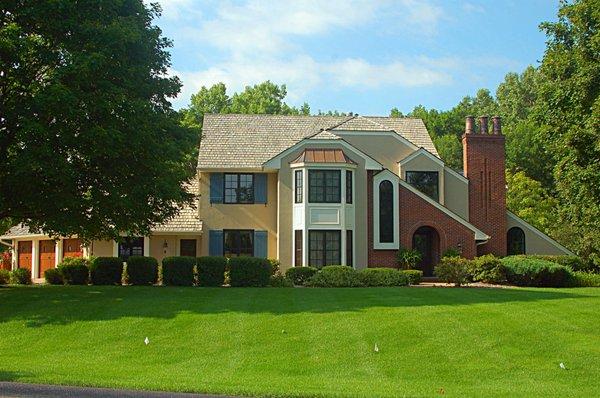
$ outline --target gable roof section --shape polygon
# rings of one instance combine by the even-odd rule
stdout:
[[[360,116],[299,116],[276,115],[208,114],[204,116],[203,132],[198,159],[198,169],[248,168],[260,169],[265,162],[302,140],[308,138],[333,140],[339,138],[336,132],[346,131],[395,133],[418,146],[423,146],[437,156],[437,153],[423,122],[419,119]]]
[[[399,165],[402,166],[408,162],[420,156],[425,156],[433,161],[443,167],[445,171],[447,171],[452,174],[460,180],[468,184],[468,180],[465,176],[461,174],[449,167],[445,165],[445,163],[438,157],[434,155],[430,152],[424,148],[418,148],[420,149],[412,153],[408,156],[398,162]]]
[[[511,218],[527,228],[533,233],[537,235],[551,244],[563,251],[566,255],[570,255],[575,256],[576,254],[553,239],[541,231],[512,212],[507,209],[507,217]]]

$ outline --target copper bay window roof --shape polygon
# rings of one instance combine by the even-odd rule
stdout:
[[[358,164],[351,159],[340,149],[305,149],[292,163],[335,163],[350,164],[355,165]]]

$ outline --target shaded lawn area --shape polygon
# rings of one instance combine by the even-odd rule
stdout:
[[[600,289],[479,289],[427,288],[273,289],[43,286],[0,288],[0,380],[78,385],[249,395],[290,396],[472,396],[600,396]],[[564,362],[569,370],[561,370],[558,363]],[[147,335],[151,344],[143,344]]]

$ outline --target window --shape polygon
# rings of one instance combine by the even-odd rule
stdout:
[[[353,231],[351,230],[347,230],[346,233],[346,265],[352,267],[353,267]]]
[[[309,201],[312,203],[341,203],[341,183],[340,185],[341,174],[340,170],[309,170]]]
[[[311,230],[309,233],[309,266],[322,267],[328,265],[339,265],[341,262],[341,231],[337,230]]]
[[[295,172],[295,203],[302,203],[303,201],[303,172],[302,170],[298,170],[296,171]]]
[[[224,174],[224,203],[254,203],[254,174]]]
[[[119,242],[118,249],[119,257],[124,260],[126,260],[131,256],[144,256],[144,237],[128,237],[123,239],[123,241]]]
[[[223,255],[227,257],[250,256],[254,256],[254,232],[251,230],[225,230],[223,234]]]
[[[181,256],[185,256],[196,257],[196,239],[181,239],[180,242],[180,254]]]
[[[508,230],[507,235],[507,255],[517,255],[526,253],[526,243],[524,231],[518,227],[513,227]]]
[[[390,243],[394,242],[394,205],[393,184],[388,180],[383,180],[379,186],[379,241],[382,243]]]
[[[439,183],[438,172],[426,171],[406,171],[406,181],[417,189],[433,199],[439,202]]]
[[[295,235],[294,237],[295,241],[295,256],[294,263],[295,267],[300,267],[302,266],[303,248],[303,236],[302,230],[296,230],[294,231]]]
[[[352,182],[353,180],[352,171],[347,170],[346,173],[346,203],[348,204],[352,204],[353,196],[352,198],[353,188]]]

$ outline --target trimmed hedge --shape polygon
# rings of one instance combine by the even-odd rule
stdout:
[[[126,266],[126,271],[129,284],[134,285],[152,285],[156,283],[158,278],[158,262],[154,257],[142,256],[131,256],[127,259]]]
[[[276,274],[271,276],[270,277],[269,286],[272,287],[280,288],[289,287],[294,287],[294,285],[292,281],[288,278],[279,273]]]
[[[356,271],[352,267],[340,265],[333,265],[324,267],[310,279],[306,285],[316,287],[356,287],[361,285]]]
[[[118,257],[97,257],[91,262],[90,267],[91,282],[95,285],[120,285],[122,281],[123,269],[123,260]]]
[[[423,271],[421,270],[400,270],[401,273],[406,276],[408,281],[409,285],[417,285],[421,282],[423,275]]]
[[[215,287],[223,286],[225,279],[225,273],[227,265],[227,258],[215,256],[205,256],[197,258],[198,285],[200,286]]]
[[[32,283],[31,276],[31,271],[28,269],[22,268],[18,268],[10,272],[10,283],[13,284],[27,285]]]
[[[304,286],[310,279],[313,276],[318,272],[317,268],[313,267],[291,267],[286,272],[286,277],[292,281],[294,285],[299,285]]]
[[[469,260],[461,257],[444,257],[434,269],[434,272],[437,277],[444,282],[448,283],[452,283],[456,286],[460,286],[468,283],[470,278],[469,269]]]
[[[47,269],[44,273],[44,277],[47,283],[51,285],[60,285],[64,284],[62,275],[59,269],[55,268]]]
[[[67,285],[87,285],[89,281],[89,276],[90,272],[88,259],[80,258],[67,257],[59,264],[57,268],[62,278],[63,283]]]
[[[536,259],[544,260],[568,267],[573,271],[581,271],[588,272],[593,271],[594,266],[591,261],[585,261],[580,257],[576,256],[564,255],[520,255],[517,257]]]
[[[396,269],[388,268],[365,268],[356,272],[361,286],[369,287],[388,286],[405,286],[409,284],[408,276]]]
[[[572,278],[572,285],[579,287],[600,287],[600,274],[597,274],[585,272],[574,272]]]
[[[500,259],[491,254],[488,254],[483,256],[477,257],[469,263],[469,271],[473,280],[474,281],[495,284],[501,284],[506,282],[506,268]]]
[[[4,285],[9,283],[10,279],[10,271],[9,271],[5,269],[0,269],[0,285]]]
[[[267,259],[252,257],[234,257],[229,259],[229,269],[230,285],[234,287],[263,287],[269,285],[272,270],[272,266]]]
[[[501,260],[507,270],[507,279],[509,283],[519,286],[548,287],[563,287],[568,286],[573,283],[573,274],[569,268],[546,260],[536,258],[521,256],[509,256]]]
[[[162,260],[162,281],[165,286],[193,286],[195,279],[194,270],[197,261],[195,257],[177,256],[170,257],[167,257]]]

